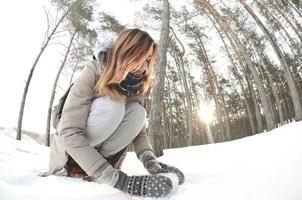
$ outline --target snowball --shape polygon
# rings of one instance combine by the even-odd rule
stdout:
[[[177,187],[178,187],[178,181],[179,183],[178,176],[174,173],[161,173],[158,175],[160,175],[170,178],[172,182],[173,190]]]

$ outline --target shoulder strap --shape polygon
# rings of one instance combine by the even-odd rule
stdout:
[[[66,100],[71,88],[74,84],[74,82],[72,82],[68,89],[65,91],[64,95],[60,98],[59,103],[60,106],[61,104],[60,108],[59,113],[61,117],[62,110]]]

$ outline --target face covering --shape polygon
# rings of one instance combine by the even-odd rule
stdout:
[[[119,85],[120,90],[122,93],[128,97],[135,95],[140,88],[146,71],[143,72],[139,74],[136,74],[129,72],[125,78]]]

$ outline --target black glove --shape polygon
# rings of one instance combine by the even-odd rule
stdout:
[[[152,151],[146,150],[148,151],[144,151],[139,157],[140,160],[142,161],[145,168],[150,174],[169,173],[174,173],[177,175],[178,179],[178,184],[180,185],[184,183],[185,179],[183,172],[178,169],[178,168],[171,166],[167,165],[156,160],[156,158]]]
[[[167,177],[159,175],[136,176],[129,176],[125,173],[120,170],[114,169],[112,166],[108,166],[102,173],[99,177],[94,180],[95,182],[102,183],[107,183],[120,190],[131,195],[146,197],[162,197],[168,194],[172,191],[172,181]]]

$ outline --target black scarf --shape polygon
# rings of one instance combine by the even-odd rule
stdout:
[[[135,74],[131,72],[129,72],[123,81],[119,84],[119,88],[122,93],[128,97],[135,95],[140,88],[146,71],[143,72],[139,74]]]

